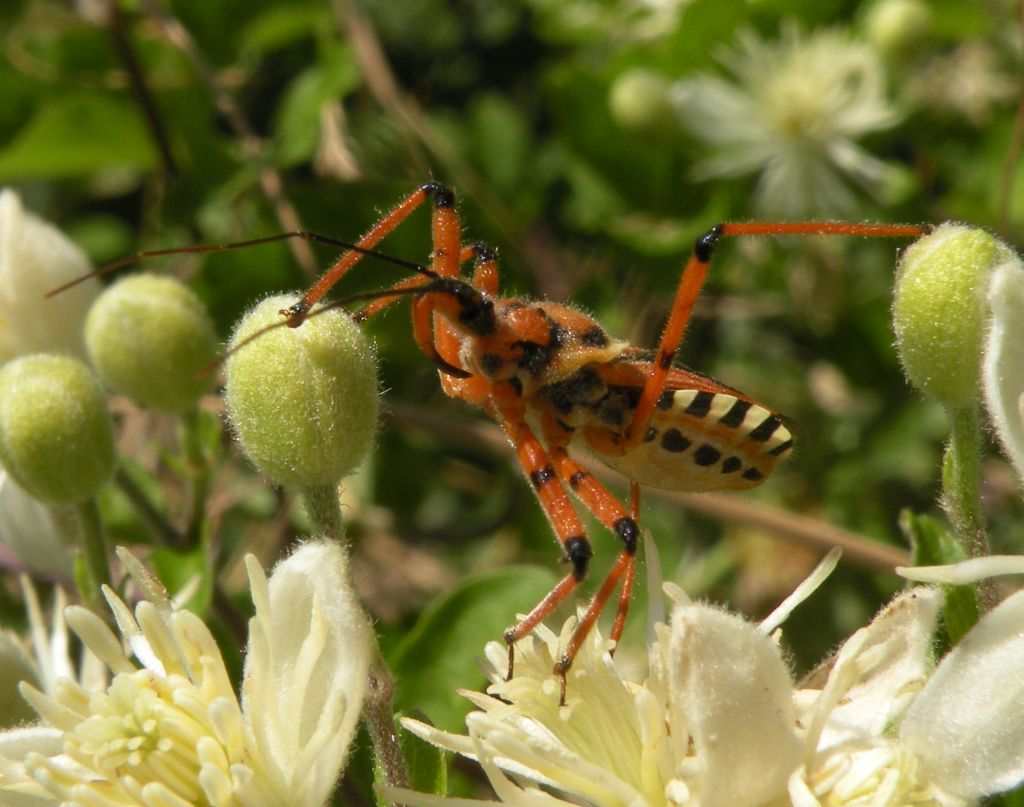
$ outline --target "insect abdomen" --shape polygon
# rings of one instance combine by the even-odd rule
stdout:
[[[665,390],[649,422],[641,443],[620,456],[598,453],[602,461],[640,483],[654,488],[696,492],[702,491],[746,489],[760,484],[771,472],[777,462],[792,451],[793,437],[780,416],[750,401],[730,394],[689,389]]]

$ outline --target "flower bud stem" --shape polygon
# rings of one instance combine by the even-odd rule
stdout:
[[[951,426],[951,432],[944,463],[943,486],[943,504],[967,557],[981,557],[990,554],[989,545],[981,513],[980,492],[980,468],[981,436],[978,405],[947,408]],[[992,604],[991,596],[980,583],[977,592],[980,602]]]
[[[102,585],[111,585],[105,535],[96,499],[91,497],[75,505],[81,529],[83,558],[88,575],[89,592],[82,592],[85,600],[92,603],[101,602],[100,590]]]
[[[337,542],[344,542],[345,534],[345,529],[340,505],[337,484],[317,486],[309,486],[302,489],[307,509],[314,526],[314,534],[323,536]]]

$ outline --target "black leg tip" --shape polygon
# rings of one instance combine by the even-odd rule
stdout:
[[[722,233],[722,225],[719,224],[712,228],[696,240],[694,247],[694,254],[701,262],[709,262],[711,259]]]
[[[435,207],[442,208],[449,208],[454,206],[455,200],[454,193],[446,186],[440,183],[432,181],[423,185],[422,189],[430,193]]]

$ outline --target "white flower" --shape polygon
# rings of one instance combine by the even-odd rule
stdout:
[[[29,634],[27,643],[11,630],[0,635],[0,725],[13,725],[31,720],[31,710],[18,691],[20,682],[25,681],[36,687],[49,696],[55,695],[61,679],[73,679],[88,691],[98,691],[108,685],[107,669],[87,647],[83,647],[77,665],[71,660],[69,635],[64,615],[66,597],[62,587],[55,588],[50,629],[48,629],[36,591],[29,577],[21,575],[20,582],[27,610]]]
[[[934,668],[931,640],[941,599],[938,589],[916,588],[896,598],[869,626],[856,632],[812,681],[795,687],[777,642],[774,616],[759,626],[708,605],[678,604],[668,627],[658,624],[647,681],[635,684],[620,677],[600,637],[587,642],[570,674],[568,706],[558,708],[558,684],[549,672],[559,644],[551,632],[539,631],[532,644],[524,642],[515,678],[501,681],[504,649],[493,643],[486,651],[492,665],[490,695],[467,694],[480,710],[467,717],[468,737],[452,734],[409,720],[408,729],[441,747],[481,761],[502,803],[521,805],[583,804],[598,807],[725,807],[953,806],[973,804],[984,795],[1005,791],[1024,781],[1024,593],[1013,596],[988,615]],[[418,807],[441,807],[452,802],[439,797],[390,790],[387,795]]]
[[[930,111],[940,111],[963,117],[974,126],[983,126],[989,123],[995,110],[1002,108],[1015,97],[1019,86],[1015,76],[1000,66],[1000,55],[991,44],[973,38],[958,45],[952,52],[921,61],[907,83],[907,95],[917,105]]]
[[[750,32],[740,35],[738,48],[721,58],[733,80],[704,75],[678,82],[674,90],[682,122],[715,153],[694,168],[698,178],[732,177],[755,173],[759,175],[754,201],[759,213],[795,217],[847,214],[856,209],[857,199],[849,187],[851,183],[871,192],[878,190],[892,172],[890,167],[862,149],[855,141],[864,135],[893,126],[900,117],[885,95],[885,74],[876,53],[866,44],[853,41],[842,31],[828,30],[805,35],[795,26],[787,26],[777,42],[767,42]]]
[[[73,571],[74,556],[79,534],[79,519],[72,508],[50,506],[34,498],[17,484],[6,471],[0,468],[0,542],[8,548],[31,570],[69,578]]]
[[[982,374],[985,405],[995,430],[1006,453],[1012,462],[1020,478],[1024,481],[1024,413],[1021,405],[1024,400],[1024,266],[1019,256],[1007,249],[1005,257],[992,268],[987,284],[986,301],[991,310],[983,351]]]
[[[3,189],[0,193],[0,363],[20,355],[35,352],[66,352],[84,358],[83,325],[87,311],[100,289],[99,281],[90,279],[47,300],[45,294],[63,284],[89,273],[92,268],[85,254],[57,228],[23,209],[20,198],[13,190]]]
[[[263,807],[270,805],[322,805],[329,797],[344,766],[366,689],[373,639],[371,626],[350,590],[345,552],[333,542],[307,543],[274,569],[269,581],[253,557],[246,559],[256,614],[251,621],[240,703],[232,687],[219,650],[204,622],[187,610],[173,610],[159,584],[129,561],[133,576],[146,595],[133,612],[109,589],[103,590],[123,639],[119,639],[99,617],[80,607],[67,608],[67,622],[84,643],[109,667],[113,677],[108,687],[92,692],[74,680],[61,679],[50,696],[25,683],[21,691],[42,719],[41,725],[0,733],[0,787],[6,799],[35,797],[31,804],[180,805]]]
[[[980,797],[1008,790],[1024,779],[1024,684],[1019,673],[1024,659],[1024,592],[1012,596],[988,614],[931,670],[930,640],[942,595],[936,589],[918,588],[899,596],[866,628],[854,634],[841,648],[823,689],[798,692],[798,698],[807,704],[800,719],[808,726],[805,762],[789,783],[794,805],[932,805],[974,804]]]
[[[813,590],[836,564],[836,552],[760,627],[707,605],[689,603],[681,591],[673,589],[678,605],[668,626],[657,623],[649,655],[649,676],[642,684],[626,680],[618,673],[610,654],[611,644],[595,630],[580,651],[568,675],[567,706],[559,707],[559,680],[551,673],[553,662],[571,634],[576,620],[567,621],[559,638],[544,627],[517,646],[516,675],[511,681],[503,681],[508,652],[496,642],[485,648],[492,684],[487,694],[465,693],[480,710],[467,716],[468,737],[451,734],[414,721],[404,721],[408,729],[438,746],[481,761],[502,803],[521,805],[583,804],[598,807],[642,807],[648,805],[753,806],[785,791],[788,776],[801,760],[789,672],[774,642],[766,635],[791,608]],[[405,804],[433,807],[452,803],[440,798],[389,790],[387,795]],[[565,802],[537,787],[568,798]]]

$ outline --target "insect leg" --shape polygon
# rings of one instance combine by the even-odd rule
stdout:
[[[658,348],[632,421],[626,431],[626,437],[622,450],[635,446],[646,432],[648,421],[661,394],[675,354],[681,342],[695,302],[706,277],[708,267],[718,242],[724,237],[800,235],[839,235],[869,237],[915,237],[927,233],[931,228],[927,225],[813,222],[758,222],[724,223],[715,226],[697,240],[684,269],[673,303],[668,321],[662,334]]]
[[[635,507],[633,514],[628,514],[622,504],[602,485],[568,455],[563,448],[551,449],[552,463],[558,478],[565,482],[596,517],[623,541],[623,548],[601,586],[590,601],[569,642],[555,664],[553,671],[561,677],[561,703],[565,703],[566,675],[578,651],[621,580],[623,585],[611,637],[616,642],[621,636],[631,598],[639,533]]]
[[[499,274],[496,249],[481,243],[471,245],[475,259],[474,272],[472,280],[473,286],[486,294],[495,295],[499,292]]]
[[[508,677],[511,678],[514,664],[514,643],[530,632],[560,605],[585,577],[592,551],[578,516],[573,508],[566,490],[559,481],[550,459],[542,444],[519,413],[503,412],[502,425],[516,449],[521,466],[529,479],[565,553],[566,558],[572,565],[572,570],[517,624],[506,629],[503,635],[509,649],[509,664]]]
[[[309,310],[358,262],[364,257],[364,250],[371,249],[428,199],[433,202],[432,227],[432,269],[438,275],[454,277],[458,275],[458,265],[460,250],[460,227],[458,214],[455,209],[454,195],[447,187],[435,182],[430,182],[421,186],[401,200],[397,205],[356,242],[357,249],[344,252],[306,293],[300,301],[287,310],[289,324],[295,326],[300,325]]]

